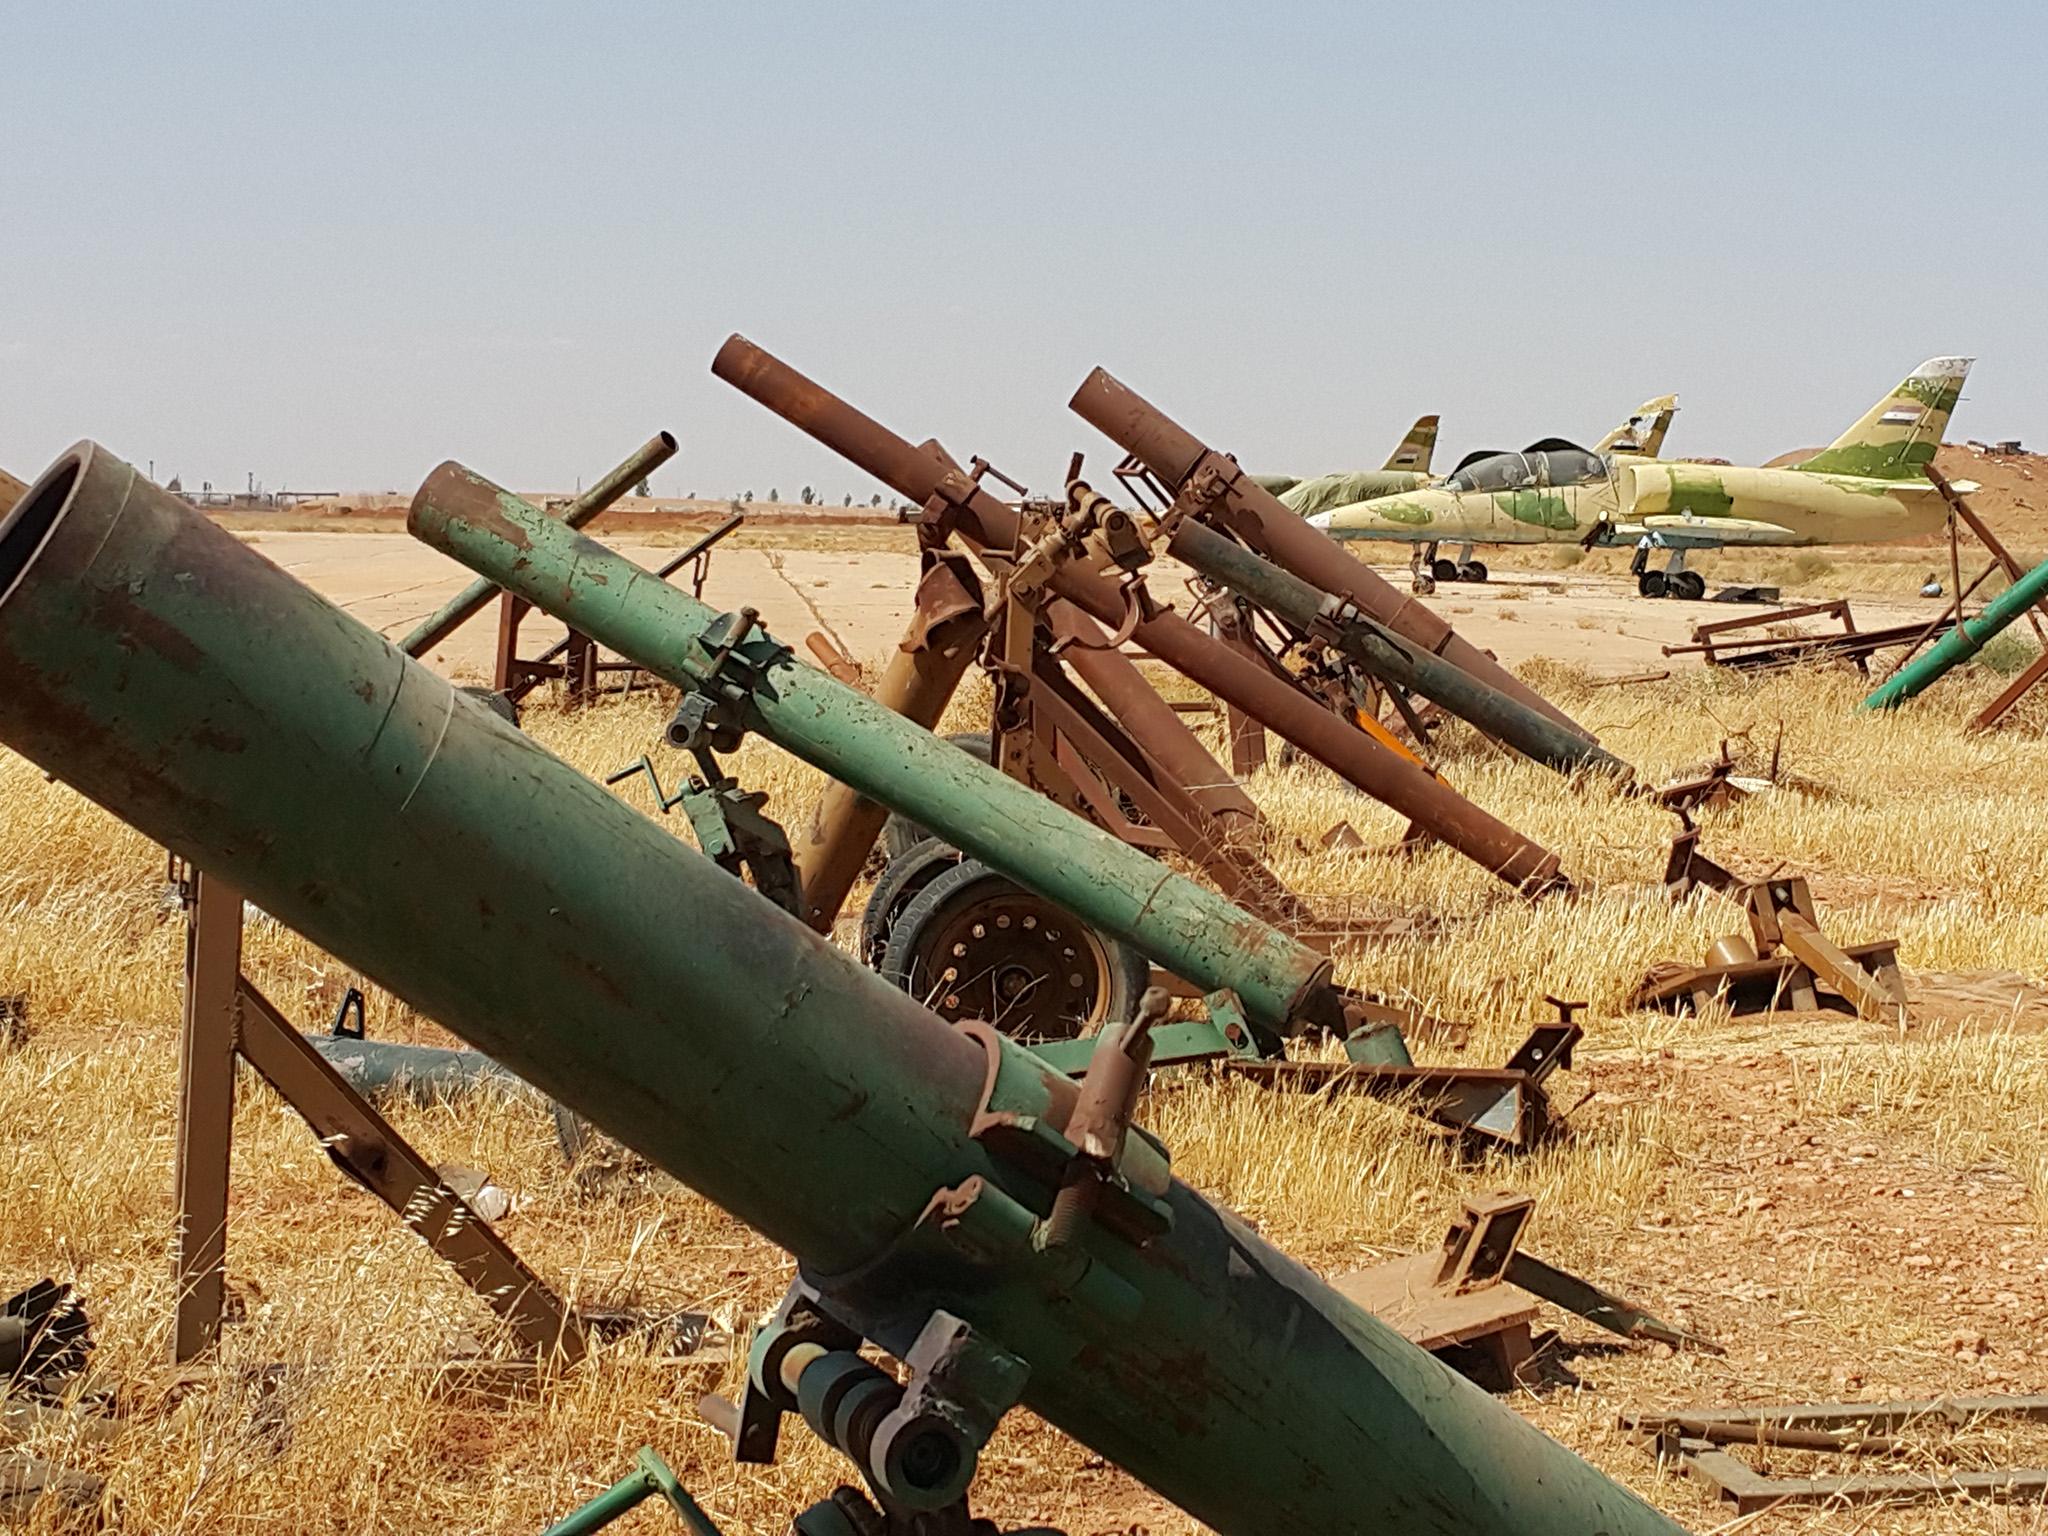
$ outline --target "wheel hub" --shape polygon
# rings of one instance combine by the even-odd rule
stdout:
[[[1027,1040],[1071,1038],[1097,1019],[1111,986],[1110,959],[1100,939],[1082,924],[1027,891],[999,890],[971,894],[917,935],[912,990],[946,1019],[982,1018],[1011,1035]]]

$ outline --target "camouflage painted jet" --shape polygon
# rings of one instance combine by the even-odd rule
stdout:
[[[1391,540],[1415,544],[1417,571],[1426,555],[1438,577],[1456,564],[1435,558],[1438,543],[1511,545],[1556,542],[1669,550],[1665,571],[1639,569],[1639,590],[1646,596],[1702,597],[1706,583],[1684,567],[1687,551],[1732,546],[1787,546],[1882,542],[1920,536],[1942,527],[1946,506],[1922,472],[1940,444],[1972,359],[1938,358],[1926,361],[1830,446],[1796,466],[1768,469],[1650,460],[1618,440],[1591,451],[1560,439],[1544,439],[1520,453],[1475,456],[1433,486],[1316,513],[1309,520],[1338,538]]]
[[[1431,460],[1438,433],[1439,416],[1432,414],[1418,418],[1381,470],[1337,473],[1304,479],[1290,476],[1260,475],[1252,477],[1260,487],[1283,499],[1299,494],[1314,504],[1312,511],[1411,490],[1432,482]]]

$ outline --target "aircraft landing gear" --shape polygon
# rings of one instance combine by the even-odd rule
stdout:
[[[1459,579],[1472,582],[1483,583],[1487,581],[1489,574],[1487,566],[1482,562],[1469,560],[1460,564],[1458,568]]]
[[[1685,569],[1686,551],[1682,549],[1671,550],[1664,571],[1648,570],[1649,547],[1646,543],[1638,546],[1631,570],[1637,576],[1639,595],[1648,598],[1669,597],[1685,601],[1699,601],[1705,598],[1706,584],[1701,574]]]
[[[1451,582],[1459,580],[1461,575],[1460,568],[1457,563],[1447,558],[1438,557],[1431,562],[1431,574],[1437,582]]]
[[[1419,544],[1411,546],[1410,568],[1411,572],[1411,590],[1418,595],[1430,595],[1436,590],[1437,580],[1434,569],[1437,565],[1445,563],[1435,560],[1436,545],[1431,543],[1426,545]]]

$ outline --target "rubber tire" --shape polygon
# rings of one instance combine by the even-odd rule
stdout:
[[[920,843],[932,838],[933,833],[902,814],[892,812],[885,822],[882,835],[882,844],[885,854],[892,861],[902,856]],[[952,733],[943,738],[985,763],[993,763],[993,742],[991,733],[986,731]]]
[[[1705,600],[1706,584],[1703,576],[1694,571],[1683,571],[1667,580],[1671,595],[1683,601],[1695,602]]]
[[[1638,587],[1639,595],[1646,598],[1661,598],[1667,595],[1667,582],[1664,572],[1651,570],[1643,573],[1638,579]]]
[[[1454,582],[1460,579],[1460,569],[1455,562],[1447,558],[1439,557],[1431,563],[1431,573],[1437,582]]]
[[[980,861],[964,859],[925,882],[889,928],[887,945],[879,969],[884,980],[917,998],[919,978],[911,974],[915,938],[923,926],[938,919],[955,898],[985,881],[999,881],[1015,888],[1017,884]],[[1081,1022],[1074,1034],[1085,1034],[1104,1020],[1129,1020],[1151,981],[1151,964],[1142,953],[1067,914],[1078,926],[1087,927],[1107,949],[1109,979],[1106,996],[1097,997],[1091,1017]]]
[[[1459,569],[1459,576],[1461,580],[1477,583],[1485,583],[1489,578],[1488,568],[1483,562],[1475,560],[1463,564]]]
[[[938,837],[927,837],[887,863],[862,911],[859,956],[871,969],[879,969],[892,927],[905,908],[929,881],[965,857]]]

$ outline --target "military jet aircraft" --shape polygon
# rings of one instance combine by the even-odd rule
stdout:
[[[1277,475],[1258,475],[1252,477],[1259,486],[1282,499],[1298,494],[1313,504],[1312,511],[1414,489],[1432,482],[1431,461],[1438,432],[1439,416],[1432,414],[1419,417],[1380,470],[1348,472],[1306,478]]]
[[[1308,521],[1342,540],[1392,540],[1416,545],[1414,562],[1420,584],[1425,559],[1434,578],[1484,579],[1485,567],[1469,560],[1469,546],[1572,542],[1588,547],[1633,544],[1639,548],[1639,591],[1645,596],[1704,597],[1705,579],[1684,567],[1688,551],[1733,546],[1788,546],[1882,542],[1919,536],[1942,527],[1946,505],[1921,473],[1941,441],[1972,360],[1952,357],[1927,360],[1826,449],[1793,467],[1765,468],[1651,460],[1624,437],[1587,449],[1562,439],[1544,439],[1519,452],[1470,455],[1450,476],[1430,486],[1313,513]],[[1437,558],[1442,541],[1467,546],[1463,563]],[[1670,552],[1664,571],[1647,569],[1647,553],[1655,548]]]

